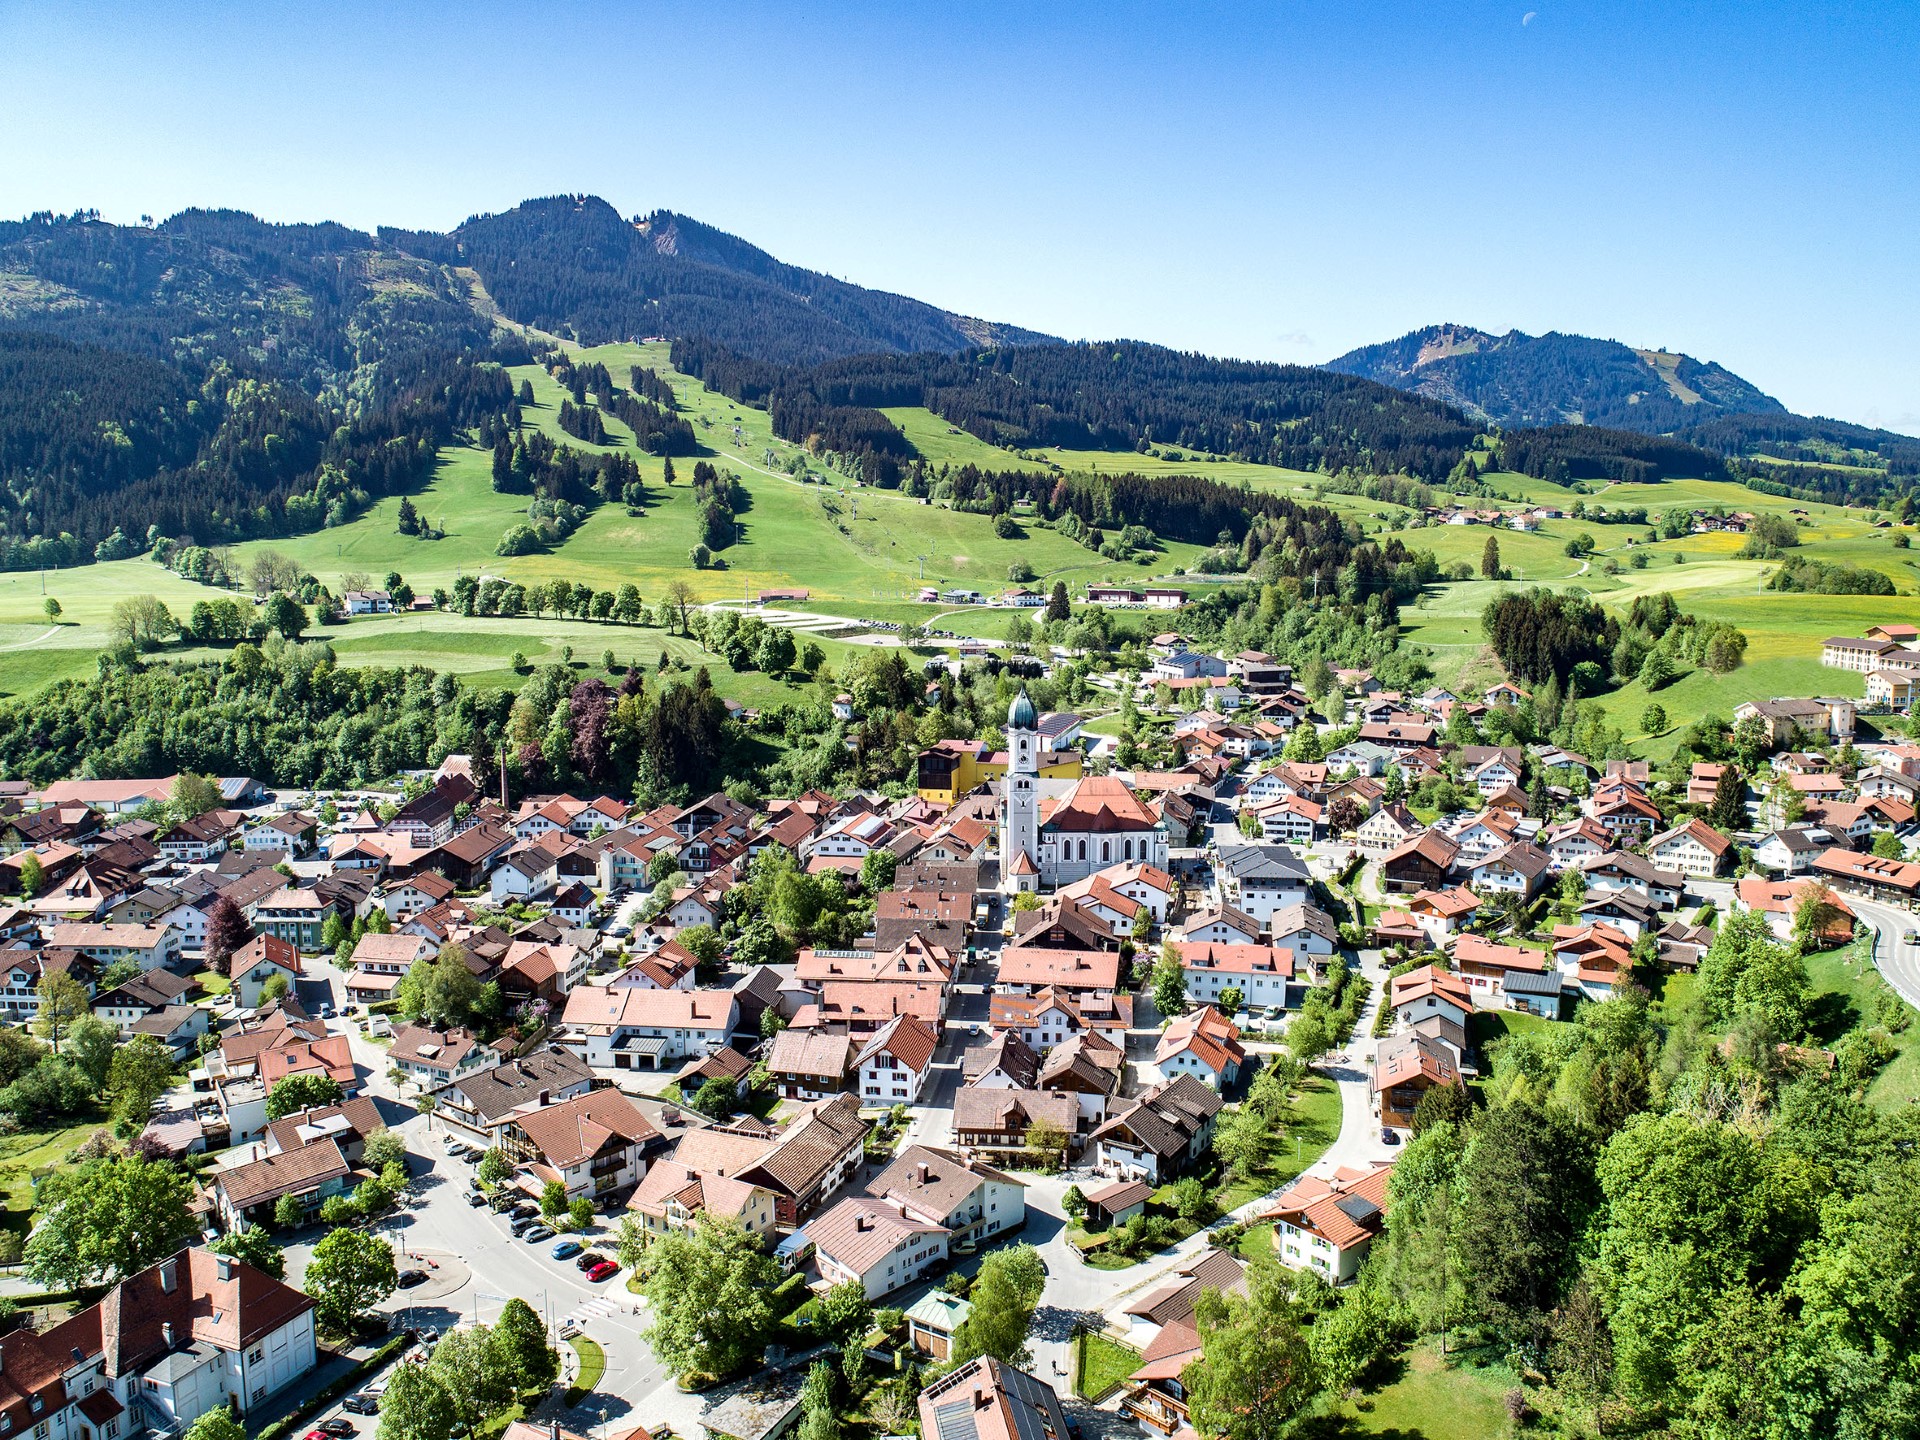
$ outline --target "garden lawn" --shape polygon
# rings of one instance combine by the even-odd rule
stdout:
[[[1263,1256],[1271,1255],[1274,1251],[1274,1235],[1275,1227],[1272,1221],[1250,1227],[1244,1232],[1236,1249],[1242,1259],[1251,1262]]]
[[[1508,1010],[1477,1010],[1469,1018],[1469,1042],[1476,1048],[1506,1037],[1525,1034],[1544,1034],[1567,1022],[1552,1020],[1524,1011]]]
[[[1339,1428],[1328,1427],[1328,1435],[1341,1437],[1380,1436],[1405,1440],[1500,1440],[1516,1433],[1505,1408],[1504,1396],[1514,1380],[1505,1367],[1444,1364],[1436,1347],[1424,1341],[1406,1354],[1402,1371],[1392,1382],[1340,1405],[1332,1417]]]
[[[1816,1031],[1822,1043],[1830,1046],[1851,1028],[1877,1025],[1875,996],[1893,993],[1872,965],[1870,940],[1858,940],[1837,949],[1807,956],[1806,963],[1815,998],[1812,1012]],[[1920,1024],[1913,1023],[1912,1011],[1896,998],[1888,1009],[1909,1019],[1906,1028],[1889,1036],[1896,1053],[1867,1089],[1867,1099],[1879,1108],[1893,1110],[1920,1102]]]
[[[1076,1379],[1075,1383],[1076,1393],[1089,1400],[1094,1400],[1125,1381],[1141,1364],[1140,1352],[1098,1333],[1087,1333],[1080,1337],[1075,1361]]]
[[[1237,1179],[1219,1193],[1215,1200],[1223,1212],[1229,1212],[1286,1185],[1315,1163],[1337,1137],[1342,1123],[1342,1104],[1336,1083],[1316,1074],[1304,1082],[1279,1125],[1281,1140],[1274,1159],[1257,1175]]]
[[[0,1195],[4,1196],[6,1213],[0,1226],[24,1232],[28,1228],[33,1202],[33,1176],[36,1171],[50,1170],[66,1162],[73,1151],[102,1127],[98,1119],[55,1129],[25,1132],[0,1138]]]

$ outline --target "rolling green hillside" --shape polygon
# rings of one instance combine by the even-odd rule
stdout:
[[[1008,613],[915,603],[921,582],[996,591],[1019,561],[1077,591],[1089,580],[1140,581],[1194,563],[1196,548],[1171,544],[1147,567],[1109,561],[1039,525],[1014,540],[997,537],[988,518],[854,484],[809,456],[804,480],[786,473],[798,450],[773,436],[766,413],[724,397],[669,367],[665,345],[621,344],[574,351],[577,362],[599,361],[623,378],[629,365],[650,365],[670,383],[708,458],[740,475],[753,501],[723,569],[696,571],[687,563],[697,524],[687,456],[675,463],[681,483],[665,486],[661,459],[635,452],[627,427],[609,416],[607,446],[585,446],[557,428],[561,386],[536,365],[511,370],[534,388],[527,423],[575,447],[636,453],[653,501],[640,516],[606,503],[551,553],[503,559],[494,552],[502,532],[523,518],[527,498],[493,491],[490,454],[465,443],[447,447],[413,503],[446,537],[427,541],[398,533],[398,497],[385,498],[350,523],[302,537],[235,547],[241,561],[267,548],[289,556],[337,591],[344,575],[401,573],[422,594],[469,574],[529,581],[559,577],[608,589],[631,581],[653,602],[673,580],[687,580],[702,600],[733,601],[762,589],[806,588],[818,614],[922,624],[993,639],[1005,636]],[[1324,476],[1199,457],[1044,451],[1044,460],[995,448],[919,408],[887,411],[931,463],[994,469],[1122,465],[1143,473],[1195,473],[1336,505],[1375,532],[1475,568],[1490,533],[1517,582],[1581,587],[1622,608],[1638,593],[1671,589],[1691,612],[1736,623],[1752,637],[1746,664],[1728,676],[1687,675],[1658,696],[1675,723],[1752,697],[1817,692],[1860,694],[1860,677],[1818,666],[1818,639],[1915,612],[1920,573],[1862,511],[1774,498],[1719,480],[1609,486],[1585,495],[1521,475],[1489,474],[1488,488],[1530,503],[1678,506],[1806,514],[1801,555],[1878,568],[1904,593],[1891,599],[1776,594],[1763,588],[1773,563],[1737,558],[1742,536],[1716,533],[1646,544],[1644,528],[1557,519],[1532,534],[1470,525],[1386,529],[1412,512],[1355,496],[1318,493]],[[550,619],[468,618],[439,613],[359,619],[325,631],[345,664],[413,661],[469,675],[484,685],[514,685],[513,654],[543,664],[572,647],[576,661],[597,665],[602,652],[652,665],[662,652],[699,664],[699,647],[659,630]],[[117,601],[151,592],[181,615],[212,592],[138,558],[48,576],[47,588],[65,607],[58,627],[45,622],[38,575],[0,575],[0,691],[19,693],[92,668]],[[1501,586],[1480,580],[1434,587],[1403,615],[1409,642],[1430,648],[1443,683],[1479,687],[1500,674],[1480,634],[1479,613]],[[1643,740],[1637,723],[1648,698],[1634,683],[1600,701],[1629,737]],[[722,692],[750,704],[773,698],[782,688],[760,676],[715,670]],[[1600,547],[1587,563],[1565,555],[1566,540],[1586,532]],[[847,653],[843,641],[822,639],[832,659]],[[1636,549],[1649,556],[1644,570],[1627,563]]]
[[[622,344],[577,351],[579,361],[600,361],[622,377],[633,364],[651,365],[671,383],[709,458],[740,474],[753,500],[743,517],[744,539],[721,554],[727,568],[695,572],[687,557],[698,536],[688,457],[677,461],[680,483],[667,487],[659,457],[637,455],[655,502],[637,517],[618,504],[602,504],[580,529],[550,553],[507,559],[494,553],[502,533],[523,518],[528,498],[493,491],[490,453],[462,444],[443,450],[430,483],[408,498],[446,538],[429,540],[401,535],[395,525],[400,497],[385,497],[348,524],[298,537],[236,546],[241,563],[267,549],[291,558],[337,592],[345,575],[401,573],[422,595],[465,575],[495,575],[524,582],[558,577],[604,589],[632,582],[654,603],[671,580],[687,580],[702,600],[735,600],[763,589],[800,588],[855,612],[869,602],[906,603],[893,618],[941,613],[911,602],[921,583],[993,592],[1008,586],[1008,567],[1019,561],[1078,590],[1090,579],[1142,580],[1194,562],[1193,546],[1170,544],[1149,567],[1112,562],[1041,526],[1014,540],[996,536],[989,518],[862,487],[816,465],[826,483],[804,483],[783,472],[796,447],[773,438],[764,412],[740,405],[669,369],[664,347]],[[185,581],[143,558],[90,566],[48,580],[65,611],[58,627],[45,623],[37,575],[0,574],[0,692],[21,694],[60,677],[86,673],[105,644],[112,605],[131,596],[153,593],[183,617],[195,601],[223,593]],[[612,646],[620,658],[656,659],[664,638],[660,631],[548,619],[474,620],[440,613],[422,616],[365,618],[325,631],[346,663],[386,663],[401,655],[503,684],[513,681],[507,662],[517,649],[535,664],[571,644],[582,658]],[[608,416],[609,445],[585,445],[557,428],[561,387],[537,365],[510,372],[535,388],[527,422],[579,449],[633,451],[631,433]],[[1003,469],[1013,457],[963,435],[971,462]],[[752,704],[757,676],[732,676],[720,682],[723,692]]]
[[[1764,582],[1779,563],[1738,557],[1746,537],[1725,531],[1646,543],[1646,528],[1557,519],[1530,534],[1478,526],[1436,526],[1396,531],[1409,546],[1432,548],[1442,561],[1465,560],[1476,568],[1491,534],[1516,582],[1581,588],[1623,611],[1640,594],[1670,590],[1685,611],[1736,625],[1750,637],[1744,665],[1725,676],[1693,671],[1651,697],[1637,681],[1599,697],[1599,703],[1629,739],[1657,752],[1660,738],[1646,736],[1638,722],[1649,701],[1657,699],[1676,728],[1709,711],[1726,715],[1741,700],[1806,694],[1864,695],[1863,676],[1819,665],[1819,640],[1831,634],[1858,634],[1874,623],[1920,615],[1920,570],[1910,558],[1920,551],[1895,548],[1892,529],[1874,528],[1863,511],[1763,495],[1727,482],[1687,480],[1651,485],[1614,485],[1582,496],[1527,476],[1489,475],[1490,488],[1535,502],[1569,506],[1577,500],[1614,507],[1709,508],[1805,516],[1801,544],[1792,554],[1875,569],[1889,576],[1900,593],[1891,597],[1810,595],[1769,591]],[[1480,630],[1480,612],[1503,585],[1477,580],[1438,588],[1403,615],[1409,642],[1433,648],[1433,664],[1443,684],[1479,689],[1502,674]],[[1585,565],[1563,553],[1566,540],[1585,532],[1599,547]],[[1636,550],[1648,558],[1644,570],[1629,565]],[[1609,559],[1622,566],[1618,576],[1604,573]]]

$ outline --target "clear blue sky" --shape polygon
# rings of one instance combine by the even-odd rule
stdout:
[[[0,215],[90,207],[126,221],[195,205],[242,207],[266,217],[441,228],[537,194],[591,190],[629,214],[669,207],[742,235],[787,260],[961,310],[1075,337],[1133,336],[1223,354],[1310,362],[1435,321],[1588,333],[1715,358],[1800,410],[1920,431],[1920,4],[1392,1],[1240,4],[727,4],[272,3],[89,6],[0,0]]]

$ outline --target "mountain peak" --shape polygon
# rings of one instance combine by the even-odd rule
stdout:
[[[1724,414],[1785,413],[1783,404],[1718,364],[1663,349],[1636,349],[1620,342],[1552,332],[1537,337],[1515,330],[1499,336],[1465,325],[1449,323],[1424,327],[1392,341],[1356,349],[1328,363],[1327,369],[1368,378],[1454,404],[1487,423],[1504,426],[1581,423],[1655,434],[1667,433]]]

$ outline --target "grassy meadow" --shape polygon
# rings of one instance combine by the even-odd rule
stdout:
[[[1819,641],[1830,634],[1858,634],[1883,619],[1920,619],[1920,571],[1909,557],[1920,553],[1894,547],[1891,530],[1874,528],[1864,511],[1768,496],[1726,482],[1681,480],[1651,485],[1612,485],[1586,496],[1530,477],[1496,473],[1488,478],[1492,488],[1532,503],[1646,506],[1652,513],[1678,507],[1792,514],[1802,519],[1800,556],[1879,570],[1890,577],[1900,594],[1889,597],[1810,595],[1769,591],[1765,581],[1779,563],[1739,557],[1745,536],[1719,532],[1648,542],[1646,528],[1569,519],[1547,521],[1531,534],[1477,525],[1422,527],[1395,532],[1411,547],[1432,549],[1444,563],[1464,559],[1476,569],[1489,534],[1497,537],[1502,561],[1518,584],[1545,584],[1583,589],[1610,607],[1624,610],[1640,595],[1667,591],[1691,614],[1735,624],[1750,637],[1744,665],[1728,675],[1691,672],[1652,697],[1636,681],[1598,699],[1627,737],[1656,752],[1664,736],[1647,736],[1638,722],[1649,701],[1657,700],[1669,718],[1669,733],[1705,713],[1727,714],[1741,700],[1816,693],[1861,697],[1864,677],[1819,665]],[[1409,642],[1429,647],[1440,683],[1479,691],[1501,675],[1500,667],[1483,639],[1478,616],[1505,584],[1478,580],[1437,587],[1403,614]],[[1598,547],[1587,564],[1564,554],[1566,541],[1584,532]],[[1616,576],[1604,572],[1610,559],[1622,567]],[[1635,554],[1646,555],[1645,568],[1631,567]]]
[[[1145,565],[1107,561],[1037,523],[1004,540],[986,518],[858,485],[809,456],[803,479],[787,473],[798,449],[772,435],[767,413],[736,403],[671,368],[666,345],[615,344],[575,351],[625,382],[630,365],[650,365],[669,382],[708,459],[741,475],[752,501],[719,568],[695,572],[687,557],[698,536],[689,457],[675,461],[680,483],[665,485],[663,461],[638,451],[628,427],[607,415],[608,444],[588,447],[558,430],[561,386],[536,365],[511,370],[534,390],[526,422],[573,447],[634,454],[650,493],[639,513],[605,503],[552,552],[506,559],[494,554],[501,534],[524,517],[526,498],[493,491],[490,454],[467,444],[448,447],[412,502],[445,536],[430,541],[397,532],[398,497],[385,497],[344,527],[233,547],[240,562],[267,548],[289,556],[338,592],[346,575],[400,573],[423,595],[466,574],[530,582],[560,577],[606,590],[631,581],[653,602],[672,580],[686,580],[703,601],[741,601],[764,589],[807,589],[806,609],[848,618],[934,626],[960,635],[1002,640],[1014,611],[917,604],[920,586],[999,591],[1016,563],[1031,565],[1043,587],[1063,579],[1074,593],[1096,579],[1138,584],[1194,564],[1199,548],[1171,542]],[[1904,593],[1894,598],[1783,595],[1764,589],[1772,563],[1739,558],[1743,536],[1716,533],[1647,543],[1645,528],[1562,518],[1529,533],[1478,526],[1405,526],[1410,513],[1389,503],[1320,491],[1320,476],[1211,457],[1047,450],[1021,455],[989,446],[921,407],[885,411],[935,465],[1195,474],[1330,505],[1376,532],[1477,570],[1490,533],[1515,583],[1578,587],[1621,609],[1640,594],[1671,590],[1689,612],[1738,624],[1751,638],[1745,666],[1728,676],[1686,675],[1658,696],[1674,726],[1751,697],[1814,692],[1860,695],[1861,677],[1819,667],[1817,640],[1830,633],[1857,633],[1880,619],[1920,617],[1916,563],[1858,510],[1795,502],[1708,480],[1603,487],[1589,495],[1509,472],[1486,477],[1501,502],[1461,497],[1466,504],[1512,508],[1534,503],[1710,507],[1791,513],[1803,521],[1801,555],[1880,569]],[[652,629],[550,619],[473,619],[437,614],[363,618],[324,631],[346,664],[424,663],[493,687],[517,684],[516,651],[532,666],[573,655],[592,665],[610,647],[619,661],[708,660],[693,644]],[[90,673],[118,601],[155,594],[180,615],[214,592],[137,558],[58,574],[0,574],[0,694],[25,695],[56,679]],[[1479,580],[1436,586],[1403,613],[1409,642],[1428,648],[1441,683],[1478,691],[1502,673],[1480,635],[1479,613],[1502,586]],[[1628,738],[1659,743],[1638,730],[1648,696],[1634,683],[1600,700]],[[752,705],[783,688],[751,674],[725,678],[725,693]],[[1566,541],[1585,532],[1599,547],[1587,562],[1566,555]],[[43,614],[42,582],[64,611],[52,625]],[[820,640],[837,663],[846,643]]]

